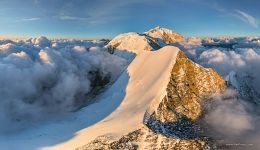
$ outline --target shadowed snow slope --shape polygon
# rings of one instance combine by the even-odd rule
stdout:
[[[141,51],[129,66],[122,76],[129,75],[129,81],[126,87],[126,92],[122,102],[118,108],[106,118],[102,120],[98,123],[94,125],[79,131],[75,137],[65,142],[50,148],[51,149],[71,149],[85,144],[92,140],[98,136],[105,135],[110,135],[115,139],[119,138],[123,135],[135,130],[141,127],[143,123],[143,118],[145,113],[149,106],[152,101],[159,101],[165,96],[166,88],[170,78],[172,66],[174,65],[176,57],[179,51],[179,49],[171,46],[167,46],[157,51],[152,52],[148,51]],[[111,101],[116,100],[111,96],[114,94],[113,91],[108,91],[112,99],[106,99]],[[114,90],[120,91],[125,89],[118,88]]]

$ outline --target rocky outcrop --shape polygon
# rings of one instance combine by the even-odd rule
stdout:
[[[141,149],[146,150],[168,150],[172,149],[177,150],[198,150],[205,149],[205,150],[210,148],[209,145],[205,139],[198,140],[196,139],[180,139],[168,137],[157,133],[150,129],[146,127],[144,127],[140,129],[132,132],[115,141],[111,140],[109,137],[105,136],[101,136],[84,146],[76,149],[77,150],[137,150]]]
[[[204,68],[188,59],[183,52],[179,52],[174,66],[171,73],[171,77],[166,90],[166,96],[163,98],[156,111],[151,114],[147,114],[144,122],[149,128],[158,133],[168,136],[172,137],[176,137],[180,139],[198,139],[198,142],[205,138],[201,136],[201,132],[200,126],[196,123],[201,116],[204,109],[203,107],[207,98],[211,96],[212,94],[221,92],[226,89],[226,84],[224,79],[217,73],[213,69],[209,68]]]
[[[167,93],[161,104],[158,109],[155,113],[155,117],[163,122],[175,121],[179,119],[180,116],[184,116],[191,120],[195,120],[199,118],[202,112],[203,108],[203,100],[204,100],[213,93],[220,92],[225,89],[225,80],[217,73],[213,69],[209,68],[204,68],[188,59],[183,52],[179,52],[177,57],[176,62],[172,70],[170,81],[166,89]]]

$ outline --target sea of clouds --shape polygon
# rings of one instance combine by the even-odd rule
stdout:
[[[0,123],[1,121],[0,129],[4,129],[18,122],[29,121],[37,121],[50,116],[72,111],[79,107],[77,104],[83,103],[88,95],[98,83],[95,83],[98,76],[98,82],[102,79],[109,79],[110,82],[114,80],[124,69],[127,65],[127,60],[112,54],[108,53],[104,47],[105,41],[68,40],[50,40],[45,37],[41,37],[24,40],[18,40],[14,41],[10,40],[0,40]]]

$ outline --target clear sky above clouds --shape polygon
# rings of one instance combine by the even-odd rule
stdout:
[[[132,31],[143,32],[158,25],[176,30],[186,36],[223,36],[221,35],[237,36],[260,35],[260,0],[0,0],[0,36],[37,36],[42,35],[54,37],[96,38],[111,38],[119,33]]]

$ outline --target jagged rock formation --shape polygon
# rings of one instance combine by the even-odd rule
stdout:
[[[225,80],[212,69],[204,68],[188,59],[183,52],[179,52],[174,66],[171,75],[170,81],[168,85],[166,90],[167,94],[163,101],[164,106],[158,106],[160,111],[156,114],[156,118],[160,117],[162,122],[173,121],[179,120],[177,115],[183,115],[188,118],[192,120],[196,120],[201,115],[202,109],[202,104],[204,99],[214,93],[222,91],[225,87]],[[161,112],[168,114],[169,115],[157,114]],[[167,108],[163,107],[167,106]]]
[[[204,68],[188,59],[183,52],[179,52],[174,66],[171,73],[171,77],[166,90],[167,94],[163,99],[156,111],[155,111],[149,116],[147,116],[145,123],[149,128],[164,135],[177,137],[183,139],[189,139],[200,138],[200,127],[196,123],[196,122],[202,114],[204,101],[211,95],[222,91],[226,88],[226,84],[224,79],[217,73],[213,69],[209,68]]]
[[[159,26],[155,28],[150,30],[147,32],[145,32],[145,34],[153,38],[158,39],[162,41],[167,44],[171,44],[175,42],[180,42],[184,41],[184,37],[178,33],[173,31],[169,29],[163,28]]]
[[[197,150],[206,149],[204,150],[210,149],[209,145],[206,140],[202,139],[201,140],[193,139],[180,139],[168,137],[157,133],[153,131],[146,127],[141,128],[141,129],[131,132],[123,137],[116,141],[112,141],[109,137],[105,136],[102,136],[98,137],[93,141],[82,147],[75,149],[78,150],[111,150],[123,150],[121,149],[128,150],[135,150],[139,149],[148,150],[166,150],[170,149],[179,150]]]

